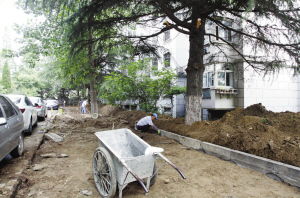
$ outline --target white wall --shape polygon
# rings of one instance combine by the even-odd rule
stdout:
[[[278,73],[265,75],[256,73],[253,69],[248,68],[244,73],[244,107],[254,104],[258,103],[262,103],[267,109],[276,112],[287,111],[298,112],[299,110],[300,99],[299,95],[300,91],[300,85],[299,76],[293,76],[293,69],[283,69]]]
[[[300,95],[299,92],[300,87],[299,80],[300,76],[294,76],[294,71],[291,69],[282,69],[276,73],[271,73],[265,76],[256,72],[245,63],[244,64],[244,68],[248,68],[244,72],[244,107],[257,103],[261,103],[269,110],[276,112],[286,111],[299,112]],[[243,53],[250,56],[254,54],[261,57],[261,61],[268,61],[278,59],[282,60],[287,65],[292,65],[293,63],[292,59],[287,54],[287,53],[275,47],[268,47],[266,51],[258,45],[256,49],[252,43],[244,42],[243,49]],[[272,30],[272,35],[267,33],[272,29],[266,29],[267,39],[282,43],[286,43],[288,42],[284,34],[289,34],[288,29],[284,28],[280,22],[274,18],[262,18],[256,19],[253,14],[245,15],[250,19],[255,20],[259,24],[263,26],[267,25],[269,27],[280,30],[280,31]],[[243,30],[255,35],[256,29],[247,27],[245,21],[242,23]]]
[[[170,61],[171,68],[175,70],[180,67],[185,69],[187,65],[188,61],[189,53],[189,43],[188,36],[177,32],[176,30],[170,30],[170,39],[166,40],[164,40],[164,34],[159,35],[157,39],[157,45],[162,46],[158,51],[160,56],[159,63],[159,69],[164,68],[164,59],[163,61],[164,56],[163,55],[168,52],[171,54],[171,63]]]
[[[164,62],[163,57],[164,53],[169,52],[171,55],[171,60],[170,65],[172,69],[176,72],[184,72],[187,66],[189,54],[189,40],[187,35],[184,35],[174,30],[170,30],[170,39],[164,41],[164,34],[160,35],[158,39],[158,43],[163,47],[159,51],[160,58],[159,63],[159,69],[164,68]],[[173,109],[172,113],[173,117],[184,116],[185,112],[185,99],[183,95],[177,95],[179,96],[174,96],[173,101]],[[163,99],[158,101],[158,105],[161,110],[165,107],[171,107],[171,101],[168,99]],[[186,87],[186,79],[178,78],[175,83],[176,85]]]
[[[188,36],[183,34],[176,31],[173,31],[171,36],[173,36],[174,41],[175,41],[172,47],[173,54],[172,58],[174,59],[174,64],[178,67],[184,67],[184,69],[187,67],[189,54],[189,40]]]

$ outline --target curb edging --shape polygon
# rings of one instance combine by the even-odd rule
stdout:
[[[298,167],[286,164],[276,161],[254,155],[239,151],[231,149],[221,146],[191,138],[180,135],[167,131],[161,130],[161,135],[175,140],[181,144],[188,147],[217,157],[227,161],[230,161],[242,167],[250,168],[251,169],[262,173],[275,180],[284,182],[296,187],[300,188],[300,168]]]
[[[20,175],[17,178],[16,182],[13,186],[12,190],[9,196],[9,198],[15,198],[17,195],[17,191],[18,193],[19,188],[24,181],[24,177],[23,175],[26,169],[31,166],[34,159],[36,155],[38,149],[39,149],[43,142],[45,133],[41,133],[43,134],[38,134],[38,140],[34,148],[30,154],[30,155],[26,164],[28,165],[24,166],[22,170]]]

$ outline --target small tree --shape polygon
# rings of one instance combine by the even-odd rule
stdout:
[[[125,72],[114,72],[104,78],[104,82],[100,89],[100,97],[109,101],[110,103],[115,104],[118,102],[126,100],[132,100],[137,101],[142,109],[146,111],[152,111],[157,110],[156,104],[159,98],[170,92],[172,86],[172,81],[175,77],[175,74],[169,70],[158,71],[148,66],[147,61],[140,61],[134,62],[124,66],[121,66],[120,70]]]
[[[2,85],[4,89],[4,91],[5,89],[7,93],[8,92],[10,91],[12,86],[10,72],[9,66],[7,62],[4,65],[2,75]]]

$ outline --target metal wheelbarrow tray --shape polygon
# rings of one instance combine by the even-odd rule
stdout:
[[[155,162],[156,158],[159,157],[164,160],[179,172],[179,173],[185,180],[185,177],[181,171],[171,162],[164,156],[160,153],[164,150],[161,148],[151,146],[128,129],[120,129],[97,132],[94,134],[98,137],[100,146],[96,150],[93,157],[93,172],[95,184],[99,193],[103,197],[114,197],[117,189],[119,190],[119,198],[122,198],[122,191],[130,182],[138,181],[147,194],[149,191],[150,185],[154,184],[157,173]]]

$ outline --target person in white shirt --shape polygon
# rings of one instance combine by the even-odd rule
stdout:
[[[81,105],[83,115],[84,114],[88,113],[87,112],[87,107],[86,107],[88,103],[88,101],[86,100],[84,100]]]
[[[156,119],[158,119],[158,115],[155,113],[154,113],[149,116],[144,117],[139,120],[136,124],[135,128],[137,129],[135,130],[141,130],[139,131],[145,132],[149,130],[151,128],[156,131],[157,131],[158,134],[160,134],[160,130],[153,124],[153,120]]]

